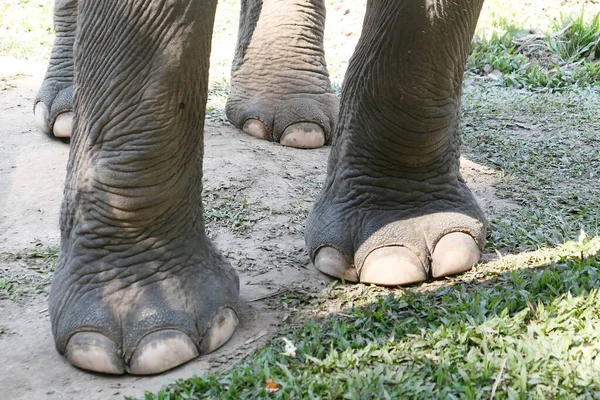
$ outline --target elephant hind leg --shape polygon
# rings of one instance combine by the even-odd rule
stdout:
[[[331,140],[339,108],[338,101],[332,91],[326,66],[323,45],[325,10],[323,1],[295,0],[244,0],[242,4],[238,42],[232,70],[231,88],[226,107],[227,116],[234,125],[245,132],[260,139],[278,142],[286,146],[301,148],[319,148]]]
[[[73,50],[75,39],[77,12],[77,0],[55,0],[54,11],[54,26],[56,35],[51,54],[47,71],[43,82],[34,101],[34,114],[37,125],[46,134],[61,138],[70,138],[72,133],[73,109],[73,79],[74,73]]]

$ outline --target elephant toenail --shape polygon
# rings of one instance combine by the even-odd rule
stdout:
[[[212,319],[209,327],[204,337],[200,346],[200,352],[203,354],[209,353],[220,347],[228,341],[233,334],[239,322],[236,312],[228,307],[219,311]]]
[[[165,329],[147,334],[140,340],[129,361],[127,371],[134,375],[148,375],[157,374],[171,369],[199,356],[198,350],[196,346],[188,336],[179,330],[169,329]]]
[[[360,271],[360,282],[365,283],[389,286],[406,285],[424,281],[427,279],[427,273],[421,262],[414,252],[407,248],[402,246],[389,246],[376,249],[367,256]]]
[[[480,249],[471,235],[460,232],[456,232],[445,235],[438,241],[432,254],[432,274],[434,278],[437,278],[449,275],[458,274],[470,270],[479,260],[481,253]]]
[[[73,114],[72,112],[66,112],[59,115],[54,122],[53,131],[54,136],[58,138],[70,138],[72,134]]]
[[[259,139],[268,140],[272,140],[272,135],[268,127],[264,123],[259,120],[255,119],[247,119],[244,123],[242,130],[246,133],[250,135]]]
[[[125,371],[123,361],[117,346],[111,339],[99,333],[93,332],[77,332],[69,340],[66,349],[65,354],[69,362],[73,365],[79,368],[96,372],[108,374],[123,374]]]
[[[348,262],[341,252],[329,246],[324,246],[317,251],[314,262],[315,267],[320,271],[330,276],[352,282],[358,282],[359,278],[355,268]]]
[[[322,147],[325,143],[325,135],[322,128],[318,124],[309,122],[303,122],[290,125],[284,131],[281,137],[280,142],[282,145],[295,148],[310,149]]]
[[[36,122],[38,126],[44,133],[49,134],[51,133],[51,128],[49,124],[49,110],[43,102],[39,101],[35,106],[34,110],[34,114]]]

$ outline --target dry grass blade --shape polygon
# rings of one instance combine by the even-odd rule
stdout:
[[[558,37],[562,35],[570,29],[574,24],[571,22],[563,28],[555,32],[548,34],[534,33],[520,37],[514,38],[511,42],[518,47],[515,52],[518,53],[523,53],[524,51],[529,49],[532,45],[539,46],[545,41],[549,38],[553,38]]]
[[[490,399],[493,399],[497,390],[498,387],[502,380],[502,378],[506,364],[507,360],[506,357],[503,361],[501,368],[495,380],[493,385],[491,394]]]

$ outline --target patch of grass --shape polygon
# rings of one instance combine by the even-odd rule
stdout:
[[[527,57],[516,52],[516,46],[513,42],[513,35],[509,33],[499,34],[495,32],[489,39],[483,40],[475,38],[472,45],[471,54],[467,64],[467,69],[476,74],[481,74],[495,70],[505,74],[511,73],[519,70],[528,61]]]
[[[597,133],[600,128],[597,112],[600,107],[600,95],[595,91],[561,94],[536,94],[500,88],[471,87],[465,90],[465,107],[463,133],[463,152],[468,158],[499,171],[496,196],[509,200],[518,207],[489,216],[488,249],[493,250],[516,252],[544,246],[555,246],[577,236],[581,228],[593,236],[600,234],[600,199],[597,195],[600,191],[600,157]]]
[[[210,85],[208,92],[208,95],[206,107],[206,115],[205,120],[213,122],[228,122],[227,118],[225,114],[225,107],[229,91],[229,87],[228,78],[223,78],[219,81],[213,81]]]
[[[305,288],[300,285],[287,285],[289,286],[280,287],[274,294],[265,296],[261,299],[274,310],[284,311],[287,313],[282,317],[282,322],[287,321],[290,317],[299,315],[308,305],[312,305],[319,296],[311,290],[308,286]]]
[[[553,37],[549,37],[546,46],[548,50],[557,56],[564,63],[574,63],[581,60],[592,59],[600,59],[600,14],[596,14],[590,21],[586,20],[583,8],[580,13],[576,15],[562,15],[554,24],[555,29],[563,34]]]
[[[247,200],[243,198],[241,193],[244,188],[228,187],[222,187],[215,189],[205,189],[203,192],[204,220],[208,234],[216,228],[227,228],[235,234],[241,235],[249,232],[254,224],[263,219],[268,214],[269,208],[254,204],[248,204]]]
[[[490,25],[480,29],[473,42],[471,54],[467,63],[467,74],[486,77],[491,81],[505,86],[535,90],[563,91],[568,89],[600,85],[600,18],[599,12],[590,19],[582,8],[578,14],[563,14],[557,19],[552,21],[550,33],[542,34],[536,30],[530,31],[514,25],[500,18]]]
[[[48,290],[48,286],[58,258],[59,246],[48,246],[36,240],[33,247],[26,251],[18,253],[4,253],[0,254],[0,293],[0,299],[9,299],[15,301],[19,301],[32,295],[42,293],[47,294]]]
[[[54,38],[51,7],[53,2],[45,0],[4,0],[0,5],[0,54],[24,59],[40,61],[48,59]]]
[[[26,256],[31,259],[31,258],[40,259],[44,260],[44,266],[48,268],[43,268],[43,271],[52,270],[54,269],[56,259],[57,259],[61,248],[57,245],[46,245],[38,239],[34,239],[34,247],[27,251]]]
[[[309,320],[299,326],[278,333],[271,343],[228,373],[216,374],[179,381],[156,394],[147,393],[145,399],[228,398],[329,398],[333,399],[402,398],[565,398],[593,398],[590,394],[600,392],[600,255],[600,237],[583,244],[574,243],[555,249],[495,261],[466,276],[451,280],[445,285],[424,286],[402,290],[371,288],[360,285],[333,287],[334,298],[344,299],[344,292],[361,287],[362,293],[353,304],[321,319]],[[285,355],[284,336],[297,348],[295,357]]]

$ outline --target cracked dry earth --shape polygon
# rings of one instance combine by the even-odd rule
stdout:
[[[288,148],[245,136],[227,123],[214,118],[206,124],[204,169],[205,193],[205,216],[211,237],[236,268],[241,278],[242,317],[240,326],[230,342],[216,352],[161,375],[151,377],[107,376],[87,373],[70,366],[54,349],[47,309],[48,273],[32,280],[25,279],[40,272],[31,266],[32,259],[18,255],[28,254],[35,245],[57,246],[59,242],[58,215],[68,153],[68,144],[48,138],[36,128],[30,107],[43,75],[43,65],[25,75],[11,80],[0,93],[0,275],[0,281],[10,276],[25,293],[15,299],[0,295],[0,399],[94,399],[121,398],[125,395],[140,396],[147,390],[154,391],[176,379],[231,367],[269,339],[277,327],[294,319],[295,312],[307,304],[288,300],[318,294],[330,281],[313,268],[304,249],[303,231],[305,219],[324,178],[329,148],[307,151]],[[463,174],[486,212],[490,213],[501,204],[494,199],[494,172],[463,158]]]

